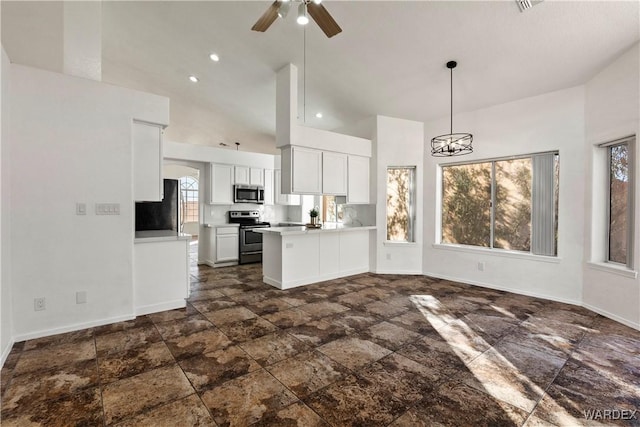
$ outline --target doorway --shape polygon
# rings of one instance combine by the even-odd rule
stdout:
[[[201,182],[204,177],[204,165],[197,162],[177,161],[165,161],[163,168],[163,172],[164,178],[171,179],[175,179],[179,181],[180,198],[179,221],[180,232],[192,235],[190,243],[190,259],[191,265],[197,265],[200,258],[199,253],[200,230],[203,216],[202,199],[203,195]]]

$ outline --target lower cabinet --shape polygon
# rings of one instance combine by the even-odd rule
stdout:
[[[208,251],[205,263],[213,267],[219,267],[233,265],[237,264],[239,259],[239,228],[236,226],[222,225],[220,226],[211,226],[207,228],[208,247]]]
[[[216,234],[216,255],[215,262],[217,263],[233,261],[238,261],[239,237],[237,233],[235,234]]]

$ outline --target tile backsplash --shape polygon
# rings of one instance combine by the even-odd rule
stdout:
[[[286,221],[288,213],[287,211],[288,207],[279,205],[268,205],[246,204],[221,205],[210,205],[206,204],[204,207],[204,222],[213,224],[224,223],[228,223],[228,217],[227,212],[231,210],[259,210],[261,215],[259,220],[274,223]]]

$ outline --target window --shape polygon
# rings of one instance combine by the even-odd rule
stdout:
[[[322,201],[323,210],[322,214],[323,222],[327,222],[342,223],[344,218],[344,205],[338,202],[337,196],[323,196]]]
[[[182,223],[194,222],[198,222],[198,213],[199,209],[198,204],[198,181],[194,177],[188,176],[180,177],[181,205]]]
[[[603,145],[607,152],[608,181],[607,186],[608,193],[607,232],[607,261],[625,265],[632,269],[631,256],[633,229],[633,193],[632,164],[633,137],[628,139]]]
[[[557,231],[559,160],[557,153],[545,153],[519,157],[481,162],[442,166],[442,218],[441,241],[446,243],[476,246],[526,252],[542,255],[557,255]]]
[[[414,242],[415,206],[415,183],[416,167],[389,167],[387,170],[387,189],[386,212],[387,233],[386,240],[400,242]]]

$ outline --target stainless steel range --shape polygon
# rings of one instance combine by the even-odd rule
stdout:
[[[262,234],[253,232],[254,229],[270,227],[270,223],[259,221],[259,210],[252,210],[250,211],[228,211],[229,223],[236,223],[240,224],[239,231],[239,264],[244,264],[262,262]]]

